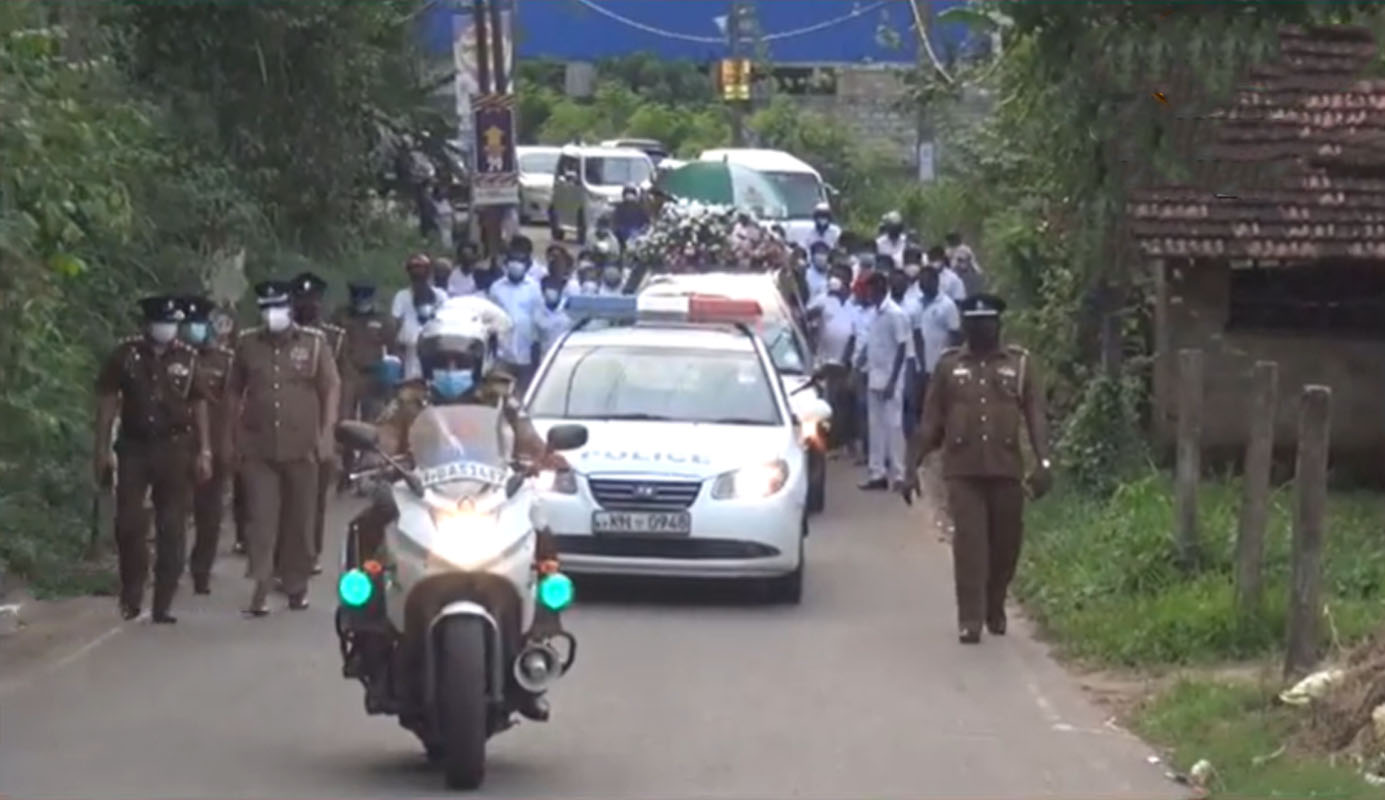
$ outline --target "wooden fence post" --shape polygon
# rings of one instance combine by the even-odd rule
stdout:
[[[1321,558],[1325,521],[1330,430],[1330,410],[1331,388],[1319,385],[1307,385],[1303,389],[1299,416],[1295,483],[1296,503],[1294,522],[1286,656],[1283,673],[1288,680],[1301,677],[1314,666],[1318,658],[1321,580]]]
[[[1260,609],[1261,597],[1264,535],[1267,523],[1277,404],[1277,363],[1270,361],[1260,361],[1255,364],[1252,382],[1252,398],[1243,474],[1243,494],[1236,550],[1236,602],[1238,613],[1243,617],[1249,617]]]
[[[1175,481],[1175,531],[1179,562],[1183,567],[1192,567],[1196,563],[1199,553],[1197,498],[1201,468],[1201,450],[1203,425],[1204,369],[1202,350],[1184,349],[1179,351],[1177,442]]]

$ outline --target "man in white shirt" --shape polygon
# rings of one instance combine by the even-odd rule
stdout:
[[[957,273],[948,266],[945,250],[941,247],[935,246],[929,250],[928,257],[929,266],[939,270],[939,290],[959,304],[968,294],[965,284]]]
[[[968,296],[986,292],[986,279],[980,264],[971,248],[963,242],[960,233],[952,232],[946,236],[947,245],[946,254],[950,267],[956,272],[966,286]]]
[[[826,292],[829,275],[829,266],[831,247],[824,242],[818,241],[811,244],[808,267],[803,274],[809,301]]]
[[[836,225],[833,220],[833,216],[829,203],[821,202],[816,205],[813,212],[813,227],[802,239],[799,243],[811,252],[813,246],[820,242],[826,245],[829,251],[837,246],[842,233],[840,226]]]
[[[921,412],[929,378],[943,350],[960,343],[960,313],[954,300],[941,292],[939,271],[930,266],[924,269],[915,285],[919,290],[918,298],[911,308],[911,320],[917,348],[922,351],[919,379],[913,389],[912,403],[906,401],[907,413],[912,415],[906,427],[906,436],[911,434]]]
[[[466,296],[478,293],[478,289],[474,274],[475,268],[481,259],[475,244],[470,242],[464,242],[459,245],[458,252],[458,261],[452,270],[447,283],[447,291],[450,296]]]
[[[566,282],[559,276],[551,274],[540,282],[543,299],[543,303],[538,312],[536,319],[540,361],[563,334],[571,328],[572,322],[565,309],[568,295]]]
[[[902,266],[904,251],[908,244],[908,238],[904,233],[904,227],[902,217],[899,211],[890,211],[882,217],[879,235],[876,240],[876,250],[878,254],[890,256],[896,267]]]
[[[889,279],[878,272],[869,276],[867,287],[869,298],[875,307],[861,355],[867,375],[869,440],[868,479],[859,486],[864,490],[888,490],[892,485],[902,485],[905,479],[905,442],[903,430],[903,411],[904,367],[911,338],[910,323],[903,311],[889,296]]]
[[[532,377],[535,365],[535,350],[538,343],[537,317],[543,305],[542,293],[537,281],[529,276],[530,260],[522,249],[512,249],[507,257],[504,276],[489,287],[490,299],[509,315],[512,325],[509,336],[500,343],[500,358],[516,381],[517,388],[523,392]]]
[[[395,321],[398,333],[396,342],[401,351],[404,368],[404,380],[410,380],[422,377],[422,369],[418,359],[416,345],[418,336],[424,326],[434,315],[438,307],[447,300],[448,293],[434,285],[431,260],[424,254],[416,254],[407,259],[405,267],[411,285],[395,293],[391,307],[391,314]]]
[[[606,264],[601,271],[600,285],[596,294],[600,296],[611,296],[623,294],[625,272],[621,267],[615,264]]]
[[[851,377],[851,355],[857,313],[850,294],[851,270],[845,266],[835,266],[830,272],[825,291],[810,300],[806,308],[806,313],[810,321],[816,321],[818,331],[816,355],[818,365],[834,367],[828,371],[824,394],[832,408],[831,435],[833,450],[853,440],[855,407]]]

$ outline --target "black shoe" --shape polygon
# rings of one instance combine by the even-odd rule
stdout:
[[[142,610],[138,604],[126,604],[122,603],[120,608],[122,618],[126,620],[133,620],[139,617]]]
[[[1006,635],[1007,623],[1006,617],[1001,617],[991,619],[987,621],[986,626],[987,630],[993,635],[998,636],[1002,636]]]
[[[309,602],[305,592],[289,596],[288,609],[298,611],[309,609]]]
[[[884,478],[877,478],[879,479],[868,480],[858,484],[858,488],[863,491],[881,491],[889,489],[888,479]]]
[[[198,595],[210,595],[209,577],[194,577],[193,584],[194,593]]]
[[[979,627],[974,628],[970,627],[963,627],[959,632],[959,642],[963,644],[976,644],[980,642],[981,638],[981,633]]]
[[[522,716],[533,721],[544,722],[548,720],[550,715],[550,708],[544,696],[524,693],[516,704],[516,709]]]
[[[155,611],[152,616],[152,622],[156,624],[177,624],[177,618],[165,611]]]
[[[323,570],[319,562],[315,562],[312,569],[312,575],[318,575],[322,574]]]

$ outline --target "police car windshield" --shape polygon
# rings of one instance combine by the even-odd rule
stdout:
[[[558,352],[532,396],[528,412],[536,418],[632,419],[703,423],[715,423],[734,418],[737,424],[772,425],[782,424],[774,396],[760,362],[752,353],[683,348],[624,346],[566,346]]]

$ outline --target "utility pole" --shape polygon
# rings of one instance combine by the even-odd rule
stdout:
[[[506,56],[510,43],[505,40],[505,28],[502,22],[500,6],[500,0],[488,0],[489,4],[491,39],[491,49],[494,65],[493,75],[494,93],[499,94],[506,94],[508,87],[508,78],[506,68]]]
[[[744,0],[731,0],[729,15],[727,22],[727,30],[730,59],[739,60],[742,56],[742,39],[743,33],[742,20],[745,9]],[[738,101],[733,101],[731,105],[732,119],[732,142],[734,147],[744,147],[746,138],[746,132],[745,107]]]

